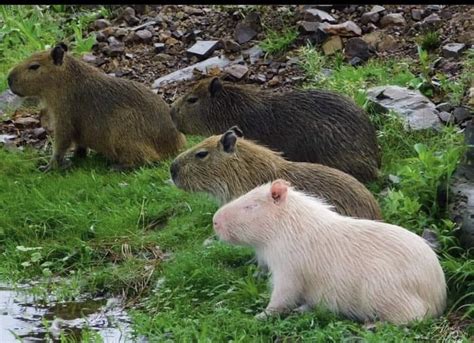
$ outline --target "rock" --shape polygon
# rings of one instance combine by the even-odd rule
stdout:
[[[333,36],[322,45],[322,49],[323,49],[325,55],[329,55],[333,54],[337,51],[342,50],[343,47],[341,38],[338,36]]]
[[[98,58],[94,55],[90,53],[89,53],[82,55],[82,60],[87,63],[94,64],[96,63],[97,59]]]
[[[227,39],[223,41],[224,51],[227,52],[237,52],[241,51],[241,46],[236,41],[229,39]]]
[[[383,28],[389,26],[393,25],[398,26],[402,26],[406,25],[406,21],[401,13],[392,13],[386,15],[381,19],[380,23]]]
[[[442,53],[444,57],[449,58],[457,58],[461,56],[462,52],[466,49],[466,45],[461,43],[448,43],[442,47]]]
[[[15,126],[25,128],[30,126],[34,126],[39,124],[39,120],[36,119],[32,117],[21,117],[14,120]]]
[[[246,58],[248,57],[251,65],[255,64],[264,54],[263,50],[257,45],[253,47],[242,52],[245,59]]]
[[[135,32],[135,36],[138,42],[150,42],[153,36],[153,35],[150,31],[146,30],[139,30]]]
[[[107,40],[107,36],[101,31],[97,31],[99,32],[95,32],[96,41],[99,42],[106,42]]]
[[[386,10],[385,9],[383,6],[378,5],[374,5],[370,11],[370,12],[375,13],[380,13]]]
[[[361,65],[366,61],[356,56],[354,57],[349,60],[349,64],[353,66],[357,66]]]
[[[466,249],[474,248],[474,159],[474,124],[472,120],[467,124],[465,131],[465,143],[468,148],[462,161],[458,166],[457,170],[452,177],[452,182],[450,186],[450,192],[454,195],[450,197],[451,201],[449,208],[449,212],[452,219],[460,228],[455,232],[462,246]]]
[[[444,111],[440,112],[439,112],[438,116],[442,122],[451,124],[455,122],[454,120],[454,116],[451,113]]]
[[[256,12],[250,12],[245,18],[242,22],[238,23],[234,31],[234,38],[239,44],[243,44],[253,39],[257,34],[260,29],[260,15]]]
[[[260,74],[262,73],[258,74],[257,75],[255,79],[258,83],[264,83],[266,82],[266,78],[265,74]]]
[[[172,32],[172,37],[173,37],[179,40],[180,39],[183,37],[184,33],[180,30],[177,30]]]
[[[139,23],[139,19],[136,16],[135,10],[131,7],[126,7],[122,13],[121,17],[128,23],[126,24],[132,25],[130,26],[136,25]]]
[[[166,48],[164,43],[155,43],[153,44],[155,53],[161,53],[165,51],[165,47]]]
[[[278,76],[274,76],[270,81],[267,82],[268,86],[273,87],[278,86],[276,85],[280,84],[280,80]]]
[[[199,58],[204,59],[210,56],[218,46],[218,42],[217,40],[214,40],[210,41],[198,41],[190,48],[186,50],[187,54],[193,56],[193,55],[198,57]]]
[[[361,35],[362,32],[359,26],[358,26],[352,21],[347,21],[341,24],[328,25],[323,29],[328,33],[334,35],[348,37],[353,36],[357,36]]]
[[[125,48],[124,44],[116,39],[116,38],[112,36],[107,39],[109,43],[109,45],[105,47],[103,52],[108,56],[113,57],[119,56],[120,55],[124,53],[125,49]]]
[[[33,131],[33,134],[36,138],[41,139],[45,138],[47,133],[45,128],[41,127],[37,128],[36,127]]]
[[[454,117],[456,121],[456,123],[460,123],[463,122],[471,117],[472,117],[472,113],[467,108],[463,107],[458,107],[454,109],[453,114]]]
[[[361,62],[369,60],[370,55],[369,46],[363,39],[356,37],[354,38],[350,38],[346,43],[344,49],[344,53],[347,59],[347,60],[351,60],[355,57],[359,58]],[[351,65],[355,65],[352,62]]]
[[[401,86],[382,86],[371,88],[367,91],[367,97],[376,107],[380,111],[385,112],[392,110],[400,117],[404,120],[406,129],[418,130],[427,129],[438,129],[441,127],[438,115],[438,111],[432,102],[418,91],[402,87]]]
[[[327,39],[329,35],[324,30],[321,25],[326,24],[321,22],[319,28],[308,37],[305,39],[313,45],[318,45],[323,43]]]
[[[1,93],[0,96],[0,111],[14,110],[18,108],[22,104],[23,100],[23,99],[12,92],[10,91],[12,90],[7,89],[7,90]]]
[[[415,8],[411,10],[411,15],[412,19],[416,21],[420,21],[422,19],[423,15],[423,11],[420,9]]]
[[[387,51],[391,51],[395,50],[400,46],[400,42],[391,35],[383,35],[381,40],[377,46],[377,50],[381,52]]]
[[[446,102],[444,102],[437,105],[436,104],[436,108],[438,111],[445,112],[451,112],[453,108],[453,107],[450,103]]]
[[[474,87],[471,87],[468,92],[468,105],[469,105],[474,107]]]
[[[224,67],[224,72],[228,73],[231,76],[238,80],[242,79],[248,71],[249,69],[246,65],[238,64],[234,64],[225,68]]]
[[[117,38],[121,38],[125,37],[128,33],[129,31],[125,28],[119,28],[115,31],[114,36]]]
[[[302,21],[298,21],[297,23],[299,31],[303,33],[310,33],[314,32],[318,30],[321,23],[316,22]]]
[[[423,20],[422,24],[424,24],[424,26],[436,25],[440,23],[441,22],[441,18],[435,13],[434,13],[430,15]]]
[[[94,21],[93,26],[94,30],[101,30],[105,28],[110,26],[111,25],[110,21],[109,21],[105,19],[96,19],[98,20]]]
[[[324,22],[335,23],[337,22],[335,18],[330,15],[327,12],[317,9],[310,8],[305,10],[304,16],[304,20],[309,21],[315,21]]]
[[[216,56],[200,62],[189,66],[185,68],[181,69],[159,78],[155,80],[152,86],[153,89],[159,88],[163,84],[179,81],[189,80],[193,79],[193,70],[197,70],[201,72],[205,72],[209,68],[215,67],[224,68],[229,65],[236,64],[242,61],[244,57],[240,56],[233,61],[224,56]]]
[[[14,139],[18,136],[15,135],[5,134],[0,134],[0,143],[3,144],[7,144],[12,142],[10,141]]]
[[[138,31],[144,29],[148,26],[152,26],[156,24],[156,21],[154,20],[150,20],[152,21],[148,21],[143,24],[136,26],[130,29],[133,31]]]
[[[371,22],[374,23],[378,22],[380,18],[380,14],[379,16],[378,12],[366,12],[368,13],[364,13],[361,17],[360,20],[362,24],[366,25]]]

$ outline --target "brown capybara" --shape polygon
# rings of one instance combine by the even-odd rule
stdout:
[[[294,310],[302,312],[321,305],[334,312],[362,322],[385,321],[397,324],[403,324],[420,319],[440,316],[446,307],[446,285],[445,276],[435,253],[423,238],[399,226],[370,220],[346,217],[337,213],[323,201],[292,189],[284,179],[260,186],[219,209],[213,217],[214,230],[221,239],[230,243],[250,246],[255,249],[258,260],[262,261],[270,268],[273,287],[269,304],[263,312],[257,315],[258,320],[269,316]]]
[[[258,89],[249,85],[238,85],[222,81],[218,78],[212,78],[200,82],[187,94],[176,101],[171,108],[171,114],[178,130],[186,134],[197,134],[207,136],[221,133],[235,125],[241,128],[247,137],[282,153],[288,160],[300,162],[311,162],[326,165],[343,171],[354,176],[361,182],[371,181],[377,178],[380,159],[375,130],[369,120],[368,115],[349,98],[333,92],[322,90],[295,90],[281,94]]]
[[[371,192],[355,178],[339,170],[319,164],[287,161],[277,153],[252,141],[242,138],[243,134],[237,127],[233,127],[220,136],[211,136],[192,148],[182,153],[171,163],[170,170],[172,179],[176,186],[187,191],[205,192],[217,198],[222,205],[260,185],[281,178],[289,180],[299,189],[324,198],[341,214],[354,217],[378,220],[382,218],[380,207]]]
[[[86,156],[88,147],[102,154],[119,168],[128,168],[151,162],[157,161],[175,154],[185,143],[185,136],[177,130],[172,121],[168,106],[164,100],[140,83],[110,76],[67,53],[67,45],[60,43],[50,50],[36,53],[15,67],[8,76],[8,83],[11,91],[20,96],[34,96],[39,98],[54,130],[53,155],[48,165],[42,168],[44,171],[60,167],[65,168],[71,164],[63,158],[73,143],[76,147],[75,156]]]

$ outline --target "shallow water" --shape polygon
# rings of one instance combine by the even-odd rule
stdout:
[[[81,341],[83,330],[88,329],[98,332],[105,343],[118,343],[135,341],[131,337],[130,320],[127,314],[120,306],[120,300],[115,298],[108,299],[102,298],[87,299],[71,302],[37,302],[29,292],[27,287],[13,288],[7,285],[0,285],[0,343],[21,342],[54,342],[59,341],[59,336],[63,335],[75,341]]]

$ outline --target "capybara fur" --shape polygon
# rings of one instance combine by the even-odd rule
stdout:
[[[54,129],[53,156],[45,170],[67,165],[64,155],[74,143],[77,155],[84,156],[89,148],[102,154],[117,166],[128,168],[155,161],[174,155],[185,143],[185,136],[177,130],[172,121],[169,107],[164,100],[143,85],[133,81],[110,76],[67,53],[67,46],[62,43],[49,50],[36,53],[15,67],[8,76],[8,81],[11,91],[20,96],[34,96],[39,98]]]
[[[220,208],[213,217],[214,230],[221,239],[230,243],[254,247],[259,260],[263,260],[270,269],[273,287],[269,304],[256,318],[263,319],[271,315],[293,311],[307,311],[318,305],[351,319],[363,322],[384,321],[396,324],[406,324],[414,320],[440,316],[446,307],[446,285],[445,276],[435,253],[423,238],[401,227],[381,222],[343,216],[337,213],[323,201],[292,189],[285,180],[277,180],[259,187]]]
[[[282,153],[288,160],[300,162],[311,162],[323,164],[343,171],[354,176],[361,182],[366,182],[377,178],[380,159],[375,129],[370,123],[368,115],[349,98],[333,92],[322,90],[294,90],[281,94],[266,90],[262,90],[250,85],[239,85],[221,81],[218,77],[201,81],[187,94],[176,101],[171,108],[171,114],[178,129],[185,134],[197,134],[207,136],[222,133],[230,127],[236,125],[244,131],[247,137]]]
[[[288,161],[272,150],[242,137],[243,133],[238,127],[233,127],[220,136],[211,136],[195,146],[179,155],[170,166],[170,173],[176,186],[187,191],[204,192],[213,195],[222,205],[246,193],[255,187],[279,178],[284,178],[292,182],[299,189],[326,199],[342,214],[350,216],[376,220],[382,218],[380,207],[372,194],[363,184],[353,177],[339,170],[320,164]]]

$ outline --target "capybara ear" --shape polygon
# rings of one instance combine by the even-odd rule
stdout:
[[[211,95],[211,97],[213,97],[221,91],[223,87],[221,82],[219,78],[218,77],[214,77],[209,85],[209,91]]]
[[[235,133],[237,137],[242,138],[243,136],[243,131],[236,125],[232,126],[228,131],[233,131]]]
[[[228,130],[221,136],[220,143],[222,146],[223,150],[227,153],[231,153],[235,151],[235,145],[237,141],[237,137],[236,133],[232,130]]]
[[[274,181],[273,180],[270,191],[271,195],[271,196],[275,204],[280,204],[285,202],[287,198],[288,190],[289,186],[290,186],[289,182],[286,181],[282,179],[278,179]]]
[[[63,43],[59,43],[53,48],[51,52],[51,56],[55,65],[61,65],[63,62],[64,55],[67,50],[67,45]]]

